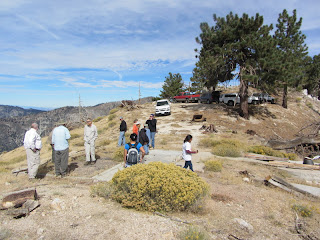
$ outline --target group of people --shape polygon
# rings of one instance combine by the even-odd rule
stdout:
[[[60,121],[51,133],[49,137],[52,148],[52,161],[54,161],[55,169],[55,173],[57,177],[64,177],[67,173],[68,168],[69,146],[68,140],[71,136],[69,131],[66,127],[66,123]],[[29,180],[35,179],[37,175],[40,162],[40,151],[42,147],[42,143],[40,135],[37,133],[38,127],[38,123],[32,123],[30,130],[27,131],[24,138],[24,147],[26,151],[28,168],[28,172]]]
[[[129,143],[126,143],[125,138],[125,134],[127,131],[127,125],[123,117],[120,117],[120,133],[118,141],[118,146],[124,145],[124,166],[129,167],[135,164],[144,162],[143,161],[144,156],[149,154],[149,148],[155,148],[155,136],[157,132],[157,120],[152,113],[149,118],[140,130],[141,123],[136,119],[135,119]],[[50,134],[48,140],[52,148],[52,161],[55,167],[55,173],[56,177],[62,177],[66,176],[68,169],[69,147],[68,141],[71,136],[69,131],[66,127],[66,122],[59,122]],[[30,130],[27,131],[24,138],[24,146],[26,151],[28,168],[28,175],[30,180],[32,180],[36,177],[40,163],[40,151],[42,147],[41,136],[37,133],[38,127],[38,123],[32,123]],[[95,150],[95,142],[98,137],[98,132],[96,126],[93,124],[92,119],[88,118],[84,129],[84,144],[86,157],[86,161],[84,165],[91,165],[96,163]],[[193,168],[191,160],[191,155],[196,153],[199,151],[192,151],[191,148],[192,135],[187,135],[184,141],[182,152],[182,156],[185,161],[184,169],[189,167],[193,172]]]

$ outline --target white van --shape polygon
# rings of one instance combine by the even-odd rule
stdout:
[[[170,108],[171,103],[166,99],[161,99],[163,100],[158,100],[155,106],[155,113],[156,117],[158,115],[171,115],[171,106]]]

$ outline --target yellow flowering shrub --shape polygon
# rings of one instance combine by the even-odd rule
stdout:
[[[264,155],[277,157],[284,158],[288,158],[291,160],[295,160],[297,157],[297,155],[293,153],[286,153],[272,149],[272,148],[266,146],[254,145],[256,146],[251,146],[248,148],[248,152],[250,152]]]
[[[209,160],[204,163],[205,167],[205,169],[206,171],[221,172],[222,168],[222,162],[219,160]]]
[[[112,180],[114,191],[112,195],[112,198],[120,203],[125,207],[134,208],[138,210],[157,211],[172,211],[185,210],[193,206],[198,200],[203,198],[208,193],[208,184],[199,177],[192,171],[184,169],[173,164],[166,164],[159,162],[154,162],[147,164],[138,164],[118,172],[114,176]]]

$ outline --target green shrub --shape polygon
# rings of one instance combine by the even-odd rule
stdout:
[[[108,120],[111,121],[117,116],[115,114],[111,114],[108,116]]]
[[[289,158],[291,160],[295,160],[299,157],[295,154],[293,153],[288,153],[286,154],[287,158]]]
[[[159,162],[154,162],[147,164],[138,164],[117,172],[113,177],[112,182],[114,185],[114,191],[112,198],[120,203],[125,207],[134,208],[138,210],[159,211],[176,211],[187,210],[206,195],[208,191],[208,184],[205,182],[193,172],[179,167],[173,164],[166,164]]]
[[[109,182],[102,182],[100,183],[99,183],[90,187],[90,192],[92,197],[96,197],[96,196],[105,198],[109,198],[111,195],[113,191],[112,184]]]
[[[225,143],[221,143],[223,144],[219,144],[214,147],[213,148],[212,153],[215,155],[225,157],[240,157],[241,155],[241,149],[238,147],[237,146]]]
[[[81,135],[76,133],[72,133],[71,135],[71,139],[75,139],[80,137]]]
[[[210,239],[208,235],[205,231],[193,226],[189,226],[187,230],[182,231],[179,236],[179,239],[184,240],[203,240]]]
[[[220,172],[222,169],[222,162],[218,160],[209,160],[204,163],[205,165],[205,170],[210,171],[216,172]]]
[[[299,103],[303,100],[302,99],[301,97],[297,97],[296,100],[297,103]]]
[[[116,123],[112,121],[113,122],[109,122],[108,124],[108,128],[111,128],[115,126],[116,124]]]
[[[311,217],[313,214],[312,209],[307,206],[303,205],[294,204],[292,207],[293,210],[297,212],[300,216],[305,217]]]
[[[96,118],[92,121],[94,122],[98,122],[104,118],[101,116]]]
[[[117,147],[113,154],[113,160],[120,162],[124,161],[124,147]]]
[[[312,103],[308,102],[307,101],[306,106],[309,107],[311,109],[313,109],[313,107]]]
[[[109,113],[109,114],[113,114],[117,112],[118,111],[120,110],[117,108],[113,108],[115,109],[111,109]]]

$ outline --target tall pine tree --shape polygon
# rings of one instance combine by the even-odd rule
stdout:
[[[283,95],[282,106],[287,109],[287,103],[288,87],[296,87],[300,85],[302,81],[303,75],[304,58],[308,55],[308,49],[304,41],[306,37],[300,30],[302,23],[302,18],[297,20],[296,10],[293,11],[293,15],[289,16],[288,11],[284,9],[282,13],[279,16],[277,26],[276,24],[277,29],[275,33],[274,38],[277,44],[277,53],[278,59],[276,68],[278,72],[277,77],[277,81],[279,85],[283,88]]]
[[[248,103],[248,86],[258,78],[257,73],[261,67],[259,66],[265,62],[264,57],[267,56],[268,49],[273,45],[273,40],[269,33],[273,26],[263,25],[263,17],[258,14],[254,17],[250,17],[245,13],[241,17],[231,12],[225,18],[217,17],[214,13],[213,17],[215,24],[212,28],[206,23],[201,23],[200,27],[202,32],[196,40],[202,47],[199,53],[199,66],[204,67],[207,72],[213,72],[213,79],[218,80],[231,80],[234,76],[235,69],[239,71],[236,75],[240,82],[240,88],[239,92],[240,98],[240,115],[247,119],[249,118]],[[205,65],[208,61],[208,58],[214,63]]]
[[[170,98],[177,95],[182,91],[184,84],[181,76],[179,73],[175,74],[173,74],[170,72],[169,71],[169,76],[167,76],[165,82],[164,80],[163,90],[161,90],[160,96],[163,98]]]

